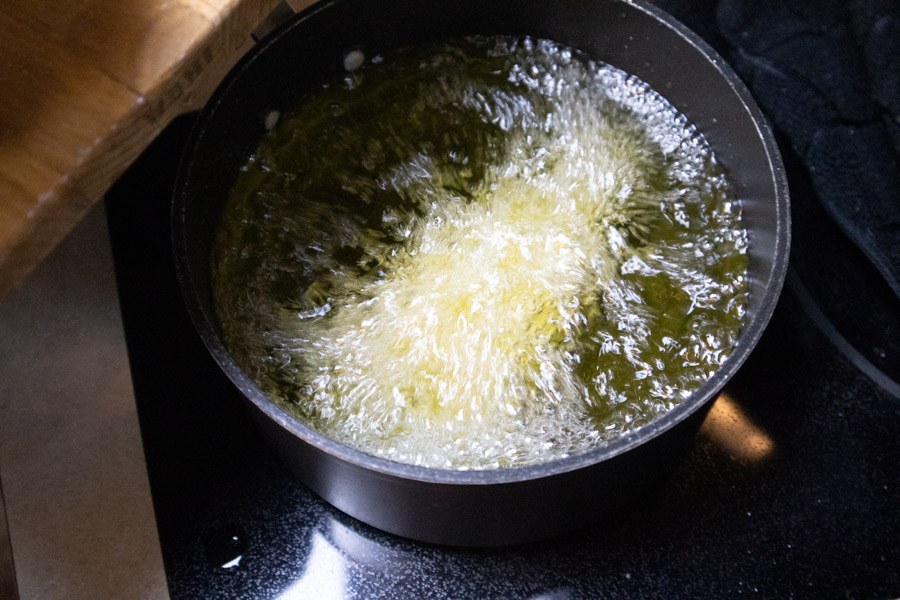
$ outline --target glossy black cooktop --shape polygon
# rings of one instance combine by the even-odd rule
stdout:
[[[794,276],[802,285],[787,289],[759,346],[719,399],[688,456],[673,475],[643,501],[583,531],[528,546],[491,550],[450,549],[412,542],[373,530],[332,508],[294,479],[262,442],[231,385],[206,352],[187,317],[175,279],[169,237],[169,199],[178,157],[195,116],[189,115],[176,120],[107,195],[107,209],[128,348],[163,556],[172,598],[511,598],[556,600],[582,598],[729,598],[744,595],[766,598],[897,598],[900,588],[900,403],[841,354],[820,329],[823,317],[802,281],[823,279],[811,260],[793,260]],[[793,196],[812,196],[800,166],[788,161]],[[811,234],[796,234],[803,221],[795,211],[795,252],[811,255]]]

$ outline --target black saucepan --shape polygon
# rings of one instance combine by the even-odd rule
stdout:
[[[784,278],[789,246],[788,194],[783,169],[770,129],[746,88],[719,56],[687,29],[656,8],[642,3],[613,0],[482,0],[426,1],[322,0],[262,41],[232,70],[203,111],[184,156],[174,197],[174,254],[184,296],[199,333],[220,366],[246,398],[262,432],[294,473],[321,497],[352,516],[384,530],[423,541],[456,545],[496,545],[522,542],[577,528],[640,494],[684,453],[714,396],[742,364],[758,340],[774,308]],[[269,401],[238,368],[223,346],[213,311],[210,283],[210,246],[236,172],[265,133],[265,117],[273,110],[287,110],[311,87],[342,72],[347,49],[361,49],[370,56],[390,49],[478,33],[524,35],[549,39],[578,48],[641,79],[668,98],[706,136],[742,202],[744,220],[750,236],[750,294],[747,321],[734,354],[700,390],[658,420],[610,444],[580,455],[535,466],[483,471],[452,471],[411,466],[377,458],[340,444],[312,430]]]

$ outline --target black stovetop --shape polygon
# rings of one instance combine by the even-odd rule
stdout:
[[[262,442],[233,387],[204,349],[183,306],[171,259],[168,203],[179,155],[195,116],[189,115],[176,120],[108,193],[107,209],[129,355],[163,557],[172,598],[525,598],[550,600],[584,598],[728,598],[744,594],[767,598],[896,598],[900,594],[900,402],[890,394],[890,378],[876,383],[857,367],[860,357],[849,350],[846,358],[829,340],[846,341],[854,335],[837,335],[828,310],[816,304],[816,291],[830,276],[810,258],[823,243],[821,229],[804,229],[805,213],[814,195],[799,164],[787,155],[794,205],[795,241],[792,278],[758,347],[725,390],[718,421],[709,421],[676,472],[642,502],[582,531],[532,545],[492,550],[454,549],[420,544],[377,531],[333,509],[293,478]]]

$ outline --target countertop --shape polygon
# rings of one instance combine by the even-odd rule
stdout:
[[[40,262],[174,116],[200,105],[234,62],[248,47],[251,32],[278,0],[84,0],[54,3],[48,0],[6,0],[0,4],[0,156],[0,299]]]
[[[18,589],[21,599],[167,598],[167,589],[140,434],[104,212],[97,205],[0,308],[0,472]],[[7,600],[11,592],[8,584],[0,590],[0,599]]]

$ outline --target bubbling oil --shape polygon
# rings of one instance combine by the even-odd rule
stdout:
[[[216,311],[227,347],[241,367],[268,396],[320,432],[363,451],[400,462],[450,469],[486,469],[533,464],[583,453],[652,421],[688,396],[713,374],[735,346],[745,309],[747,237],[735,199],[704,138],[665,99],[637,79],[555,43],[527,38],[475,37],[376,57],[341,80],[323,84],[275,123],[236,181],[214,247],[213,284]]]

